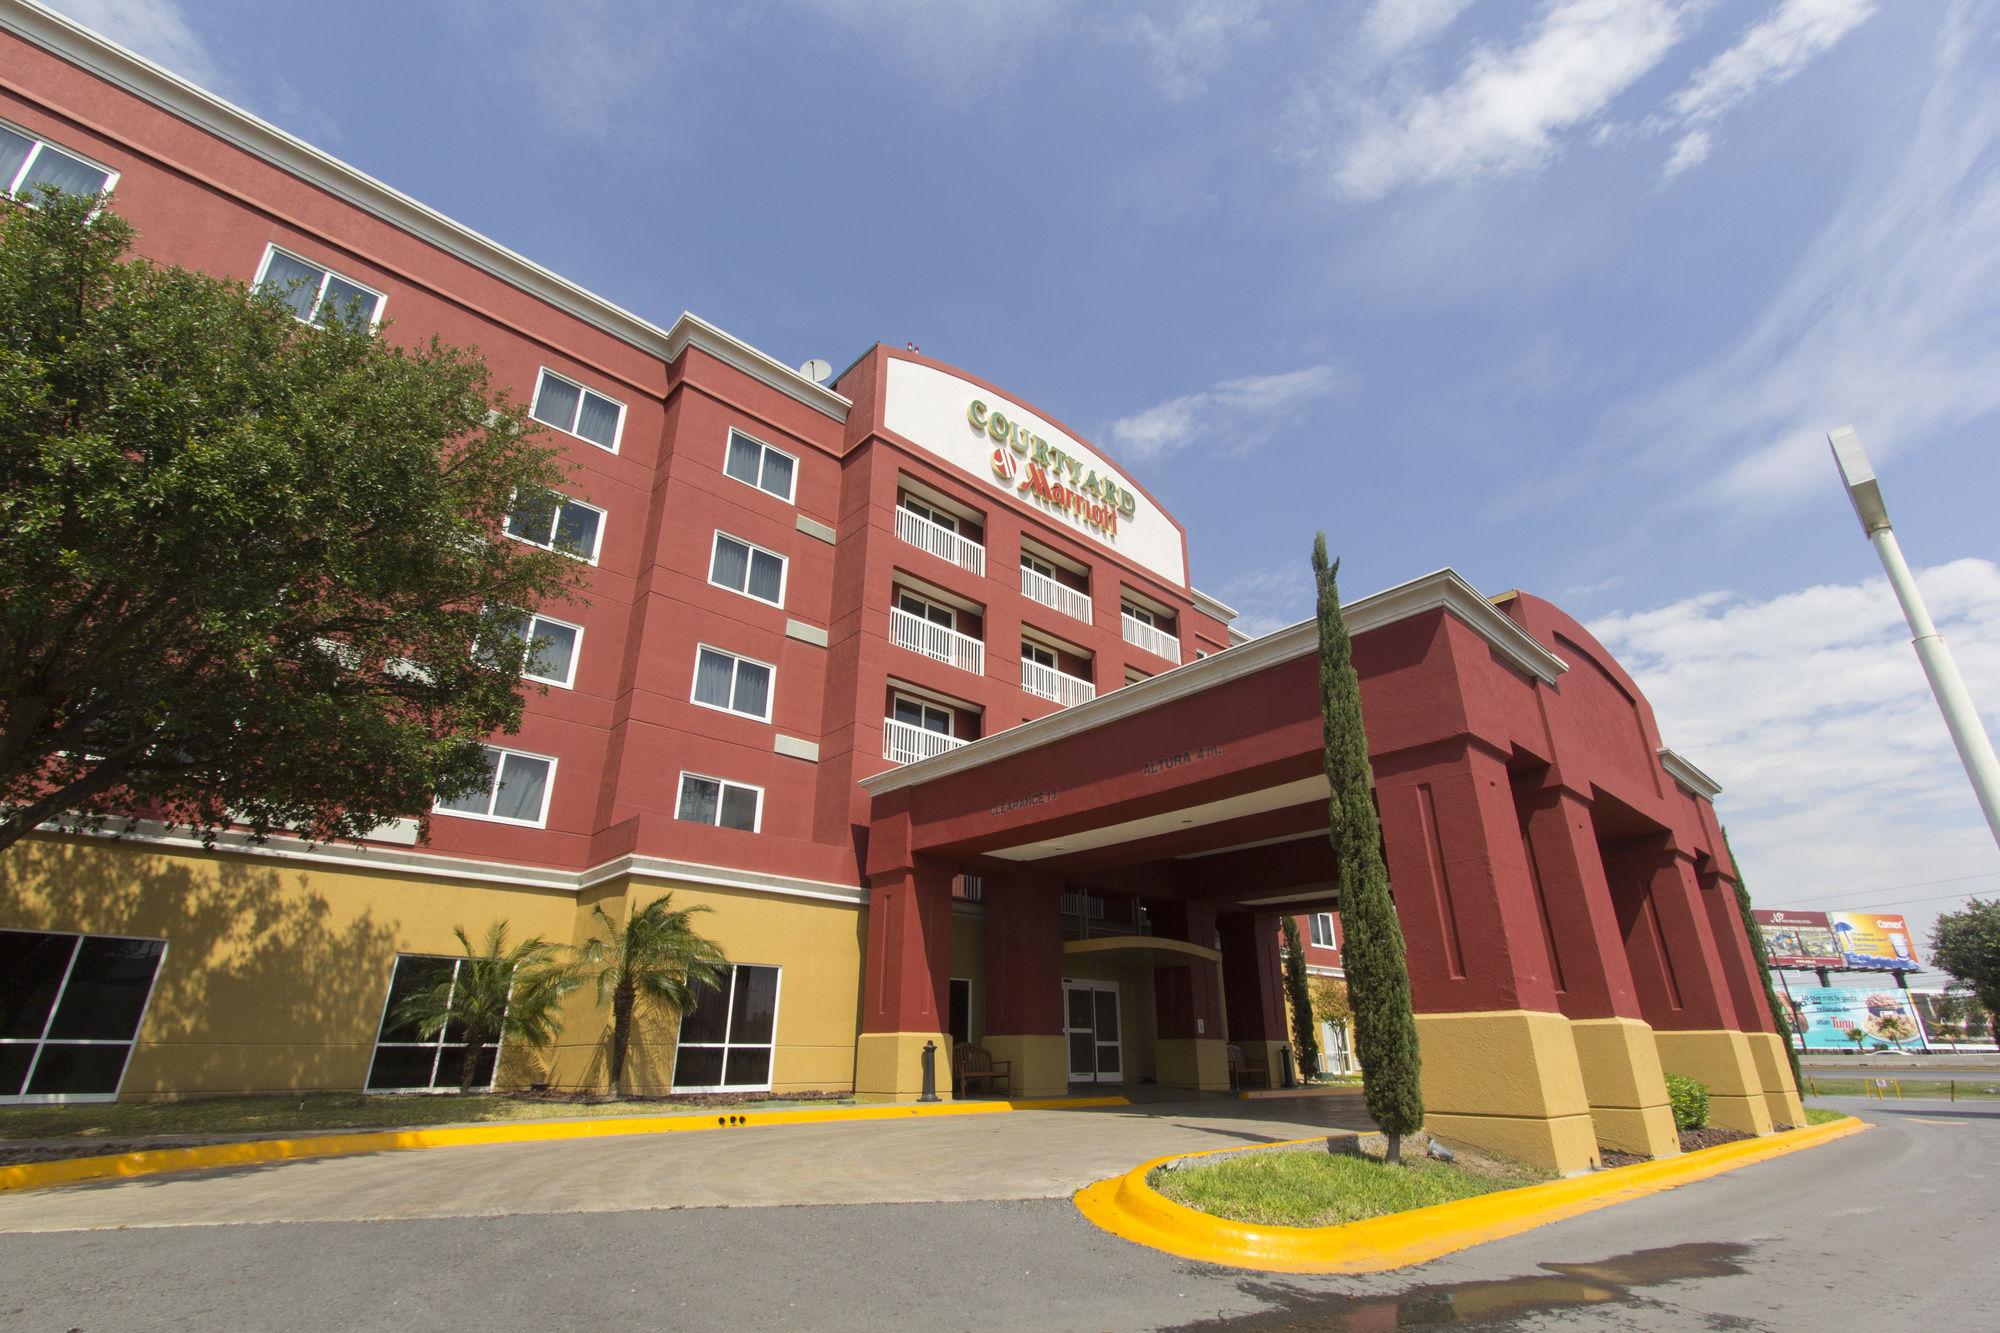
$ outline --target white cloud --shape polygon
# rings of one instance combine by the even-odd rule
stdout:
[[[1289,568],[1252,570],[1225,580],[1215,596],[1239,612],[1234,628],[1254,639],[1297,623],[1313,614],[1314,591],[1307,549],[1300,549],[1296,564]]]
[[[1515,174],[1540,168],[1560,151],[1564,135],[1598,119],[1613,101],[1656,66],[1685,34],[1686,8],[1666,0],[1549,0],[1511,46],[1474,46],[1450,85],[1438,91],[1405,92],[1406,77],[1394,77],[1357,96],[1350,87],[1354,71],[1341,69],[1330,88],[1303,95],[1293,106],[1293,120],[1306,142],[1297,155],[1322,169],[1335,192],[1357,201],[1373,201],[1405,186]]]
[[[1878,0],[1784,0],[1764,18],[1746,30],[1736,43],[1706,62],[1668,102],[1659,122],[1678,126],[1682,133],[1662,171],[1663,185],[1706,158],[1712,145],[1712,134],[1706,127],[1767,89],[1790,79],[1874,13]]]
[[[1812,899],[2000,870],[1997,853],[1910,645],[1908,630],[1884,579],[1816,586],[1762,600],[1714,591],[1644,612],[1603,617],[1590,627],[1634,676],[1656,710],[1664,742],[1716,777],[1726,789],[1719,806],[1754,893],[1765,903],[1811,904]],[[1965,559],[1919,572],[1920,585],[1976,700],[1986,704],[1989,729],[2000,701],[2000,563]],[[1896,911],[1903,904],[1890,892],[1881,902],[1849,895],[1835,905]],[[1937,896],[1948,888],[1910,889],[1906,901]],[[1936,905],[1912,909],[1927,920]]]
[[[1298,422],[1312,404],[1348,387],[1348,377],[1330,365],[1319,365],[1292,371],[1221,381],[1209,389],[1169,399],[1113,422],[1103,435],[1127,463],[1156,463],[1198,442],[1224,455],[1241,455],[1265,443],[1279,430]]]
[[[69,18],[134,51],[190,81],[215,91],[227,84],[211,52],[189,22],[178,0],[52,0],[53,6]]]
[[[1119,37],[1137,47],[1145,57],[1155,88],[1170,101],[1184,101],[1206,92],[1208,80],[1240,42],[1262,35],[1269,29],[1265,0],[1184,0],[1175,10],[1161,18],[1145,12],[1132,15],[1113,28]]]
[[[870,47],[888,51],[910,73],[949,101],[971,103],[1006,83],[1033,51],[1072,27],[1078,7],[1075,0],[959,0],[955,3],[939,3],[934,0],[795,0],[801,6],[864,40]]]
[[[1389,54],[1401,52],[1429,41],[1446,31],[1471,4],[1471,0],[1374,0],[1362,21],[1362,29],[1371,47],[1379,53]]]

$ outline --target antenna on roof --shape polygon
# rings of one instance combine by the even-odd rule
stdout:
[[[825,383],[832,373],[832,366],[826,361],[815,358],[807,361],[798,368],[800,373],[816,383]]]

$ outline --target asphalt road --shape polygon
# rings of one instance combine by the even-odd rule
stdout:
[[[1845,1330],[1916,1328],[1932,1333],[1993,1326],[1989,1259],[2000,1221],[2000,1110],[1921,1102],[1885,1107],[1854,1101],[1850,1107],[1879,1123],[1872,1132],[1456,1254],[1404,1273],[1345,1279],[1277,1278],[1194,1265],[1131,1246],[1085,1224],[1066,1200],[548,1213],[375,1221],[258,1223],[0,1234],[0,1327],[25,1330],[371,1328],[501,1330],[561,1327],[1246,1329],[1402,1327]]]

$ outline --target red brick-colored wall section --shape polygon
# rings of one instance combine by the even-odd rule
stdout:
[[[1024,875],[1007,877],[991,876],[985,880],[986,1010],[984,1028],[987,1035],[1059,1035],[1063,1032],[1060,914],[1061,881],[1049,878]]]
[[[948,1014],[952,867],[922,857],[914,867],[870,877],[862,1032],[943,1032]]]
[[[1266,915],[1240,912],[1223,914],[1218,924],[1222,942],[1224,985],[1230,1041],[1287,1041],[1288,1035],[1282,965],[1273,921]]]
[[[1214,964],[1202,962],[1187,966],[1165,966],[1154,969],[1157,1036],[1163,1039],[1202,1038],[1220,1040],[1225,1035],[1218,969]],[[1213,948],[1216,934],[1216,912],[1206,904],[1163,902],[1154,906],[1152,918],[1156,935]]]
[[[1547,938],[1559,1008],[1569,1018],[1640,1017],[1642,1013],[1587,802],[1564,788],[1538,786],[1533,778],[1516,775],[1515,797],[1536,889],[1538,913]]]

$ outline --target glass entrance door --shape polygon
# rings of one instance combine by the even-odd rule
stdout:
[[[1069,1051],[1069,1081],[1087,1083],[1123,1083],[1122,1047],[1120,1039],[1118,986],[1111,981],[1064,981],[1065,1033]]]

